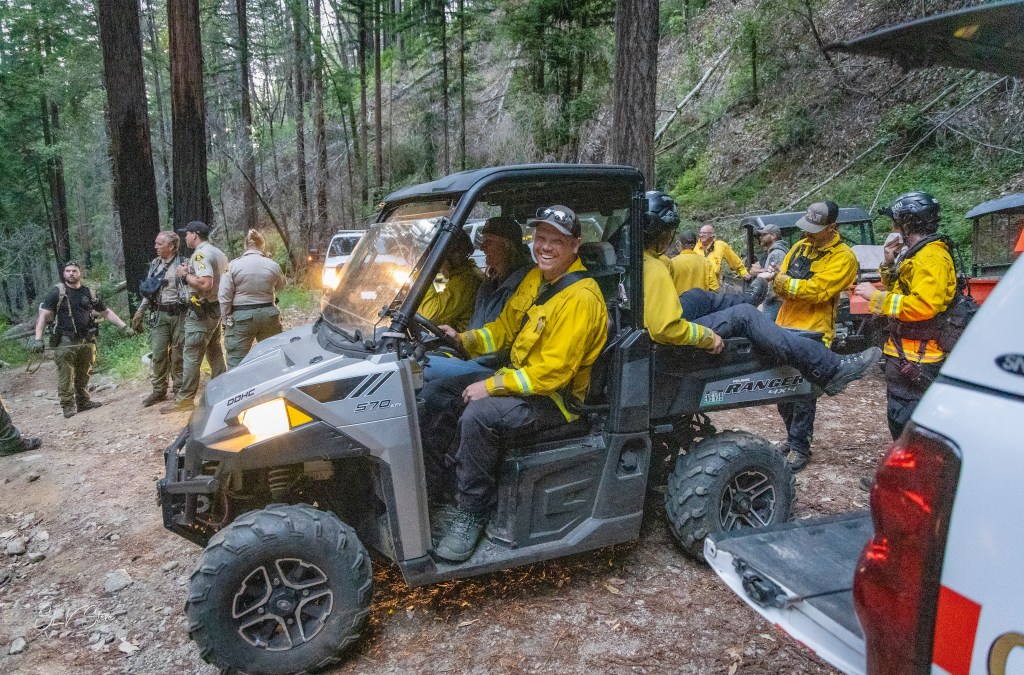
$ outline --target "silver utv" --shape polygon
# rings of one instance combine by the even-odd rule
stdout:
[[[729,340],[723,354],[652,345],[643,326],[642,249],[639,225],[646,203],[642,176],[630,166],[530,165],[469,171],[391,194],[323,301],[319,320],[260,343],[238,367],[211,381],[189,424],[165,451],[166,473],[158,488],[166,528],[206,548],[190,581],[186,610],[192,635],[206,660],[221,667],[256,673],[302,672],[335,663],[366,627],[372,591],[371,554],[379,564],[397,564],[409,585],[420,585],[485,573],[637,539],[648,486],[666,482],[668,523],[685,553],[700,558],[706,534],[786,521],[795,485],[783,458],[763,439],[742,431],[717,432],[706,414],[713,410],[777,403],[813,392],[793,368],[763,362],[744,339]],[[496,507],[482,543],[467,562],[455,564],[434,557],[417,400],[425,360],[460,356],[458,347],[415,311],[437,272],[452,232],[470,220],[505,214],[524,224],[542,205],[569,204],[585,223],[580,256],[604,293],[610,316],[608,343],[594,367],[588,398],[575,404],[581,419],[534,436],[507,439]]]

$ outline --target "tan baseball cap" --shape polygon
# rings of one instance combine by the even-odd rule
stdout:
[[[796,225],[802,230],[809,233],[818,233],[836,222],[839,210],[837,205],[833,202],[819,202],[811,205],[805,215],[797,221]]]

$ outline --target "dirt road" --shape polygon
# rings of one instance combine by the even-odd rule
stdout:
[[[105,406],[65,420],[56,399],[55,368],[48,362],[34,375],[11,369],[0,370],[0,391],[21,431],[45,439],[40,451],[0,459],[0,673],[211,673],[188,638],[183,608],[188,576],[201,551],[163,529],[155,498],[155,482],[162,473],[162,451],[186,420],[184,415],[161,415],[138,404],[148,391],[142,383],[124,383],[95,395]],[[375,559],[375,592],[370,628],[338,673],[824,673],[830,670],[807,651],[762,620],[731,595],[708,569],[687,559],[676,549],[664,524],[664,511],[657,496],[650,498],[642,538],[635,543],[465,581],[415,589],[405,586],[397,569]],[[883,380],[875,373],[840,396],[820,403],[813,463],[798,476],[798,518],[866,507],[866,495],[856,486],[860,476],[870,473],[887,444]],[[784,430],[773,409],[763,408],[714,415],[718,428],[745,428],[779,441]],[[18,540],[25,544],[24,554],[4,554]]]

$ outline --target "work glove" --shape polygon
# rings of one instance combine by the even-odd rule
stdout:
[[[39,354],[44,352],[45,346],[43,341],[39,339],[34,339],[30,341],[29,346],[31,352]]]
[[[143,325],[144,318],[143,314],[143,310],[139,309],[133,316],[130,325],[132,330],[136,333],[141,332]]]
[[[122,335],[126,337],[132,337],[137,334],[137,330],[131,325],[127,324],[120,328]],[[133,324],[134,322],[134,316],[133,318]]]

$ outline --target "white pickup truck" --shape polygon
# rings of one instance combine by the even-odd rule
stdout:
[[[1024,263],[1018,259],[977,314],[914,413],[909,427],[884,458],[872,485],[869,512],[789,523],[773,528],[710,535],[705,543],[705,558],[728,586],[762,615],[844,673],[947,673],[951,675],[1024,673],[1024,407]],[[911,66],[943,63],[1024,76],[1024,1],[994,3],[883,31],[841,46],[852,52],[893,55]]]

